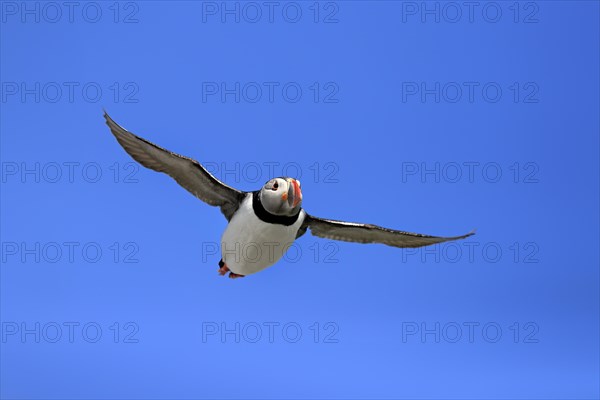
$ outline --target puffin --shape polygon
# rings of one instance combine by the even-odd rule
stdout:
[[[231,187],[216,178],[194,159],[171,152],[125,129],[117,123],[104,110],[104,117],[110,130],[118,142],[133,159],[145,167],[169,175],[180,185],[192,194],[209,205],[218,207],[229,223],[221,237],[221,259],[218,264],[218,274],[234,279],[240,278],[259,272],[275,264],[286,252],[296,239],[305,234],[308,228],[317,237],[356,243],[377,243],[400,248],[414,248],[466,238],[473,235],[474,231],[459,236],[447,237],[433,236],[385,228],[377,225],[351,222],[320,218],[309,214],[301,207],[303,198],[300,180],[289,177],[275,177],[266,182],[260,189],[250,192],[245,192]]]

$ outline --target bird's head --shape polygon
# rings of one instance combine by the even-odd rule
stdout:
[[[265,210],[274,215],[291,216],[295,215],[300,211],[302,200],[302,194],[299,181],[295,179],[287,177],[279,177],[270,180],[260,189],[260,200]]]

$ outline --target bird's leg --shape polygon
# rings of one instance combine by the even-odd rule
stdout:
[[[223,261],[222,258],[219,262],[219,267],[218,273],[222,276],[224,276],[228,271],[229,273],[229,269],[227,266]]]
[[[230,271],[226,264],[224,263],[222,259],[219,262],[219,267],[218,273],[222,276],[224,276],[228,271],[229,273],[229,278],[233,279],[240,278],[244,277],[244,275],[236,274]]]

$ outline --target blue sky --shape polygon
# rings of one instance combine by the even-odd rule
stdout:
[[[79,2],[75,4],[1,1],[1,11],[1,281],[0,396],[8,398],[598,398],[599,354],[599,136],[599,7],[597,2],[481,2],[471,8],[460,2],[195,2]],[[102,118],[103,107],[124,127],[162,146],[203,162],[217,177],[242,190],[253,190],[273,176],[290,175],[302,180],[305,210],[320,217],[373,223],[433,235],[458,235],[477,228],[477,235],[465,241],[416,250],[336,242],[305,235],[282,261],[257,275],[233,281],[217,276],[218,242],[227,222],[217,210],[200,202],[167,177],[134,164],[110,134]]]

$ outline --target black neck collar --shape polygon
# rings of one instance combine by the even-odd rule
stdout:
[[[278,224],[288,226],[293,225],[298,219],[300,212],[294,216],[285,216],[275,215],[267,211],[262,204],[260,200],[259,191],[255,191],[253,194],[253,199],[252,204],[255,215],[262,221],[267,223]]]

